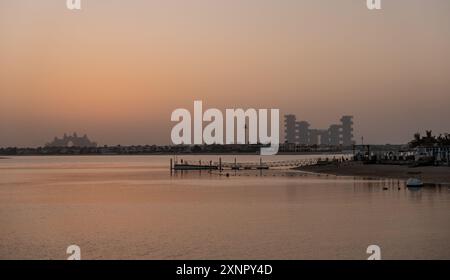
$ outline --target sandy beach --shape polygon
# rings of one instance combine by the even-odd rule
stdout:
[[[294,168],[298,170],[310,172],[343,176],[352,176],[365,177],[382,178],[405,179],[412,177],[418,177],[428,184],[450,184],[450,167],[441,166],[437,167],[432,166],[420,167],[416,167],[412,168],[407,166],[395,165],[367,165],[357,162],[348,163],[339,165],[334,164],[309,166]]]

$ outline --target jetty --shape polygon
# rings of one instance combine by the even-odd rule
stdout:
[[[180,163],[179,164],[177,160],[174,161],[171,157],[170,162],[170,170],[178,170],[182,171],[195,170],[218,170],[219,166],[215,164],[213,164],[211,160],[208,164],[202,164],[202,163],[201,159],[198,163],[191,163],[186,161],[182,159]]]
[[[181,159],[179,163],[177,159],[170,159],[170,170],[178,170],[182,171],[197,170],[232,170],[236,171],[241,170],[257,170],[280,169],[287,169],[304,166],[309,166],[318,164],[321,160],[312,158],[308,159],[292,160],[277,161],[273,161],[263,162],[262,158],[260,158],[259,162],[237,162],[237,159],[235,157],[234,162],[223,162],[219,156],[219,162],[214,162],[210,161],[206,163],[202,163],[202,161],[194,162]]]
[[[176,164],[173,166],[173,170],[217,170],[219,169],[218,166],[214,165],[203,165],[185,164]]]

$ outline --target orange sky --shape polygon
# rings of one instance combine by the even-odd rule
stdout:
[[[38,146],[65,132],[86,133],[101,144],[161,144],[170,142],[170,114],[174,109],[182,107],[192,109],[193,100],[203,100],[205,107],[232,108],[236,107],[279,108],[282,113],[294,113],[317,127],[326,127],[345,114],[354,114],[357,139],[362,135],[368,143],[403,143],[409,140],[414,132],[432,129],[437,133],[450,131],[450,0],[405,0],[383,1],[383,11],[368,11],[363,0],[241,0],[189,0],[134,0],[82,1],[83,11],[68,11],[63,0],[1,0],[0,5],[0,146]]]

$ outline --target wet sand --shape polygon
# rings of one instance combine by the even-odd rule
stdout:
[[[412,167],[397,165],[381,165],[377,164],[369,165],[365,165],[361,163],[353,162],[337,165],[335,164],[310,166],[294,168],[298,170],[309,172],[335,175],[342,176],[348,176],[367,177],[380,178],[407,179],[413,177],[421,178],[426,184],[450,184],[450,167],[442,166],[436,167],[432,166],[420,167]]]

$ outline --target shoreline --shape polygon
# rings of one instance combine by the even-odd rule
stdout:
[[[323,174],[342,176],[369,177],[374,178],[399,179],[406,180],[412,177],[418,177],[426,184],[450,184],[450,167],[444,166],[430,166],[416,167],[412,168],[407,166],[399,165],[366,164],[358,162],[351,162],[338,165],[334,164],[305,166],[293,168],[295,170]]]
[[[114,153],[108,153],[100,154],[102,153],[84,154],[9,154],[1,155],[0,159],[7,159],[11,157],[22,157],[31,156],[35,157],[58,156],[202,156],[206,155],[217,156],[246,156],[251,155],[260,156],[259,154],[250,152],[246,153],[245,152],[239,153],[229,153],[225,152],[223,153],[136,153],[130,154],[122,153],[124,154]],[[287,152],[283,152],[275,154],[277,155],[337,155],[348,155],[352,154],[348,151],[332,151],[328,152],[323,152]]]

